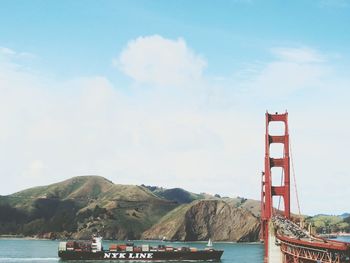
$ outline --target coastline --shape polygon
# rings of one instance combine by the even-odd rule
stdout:
[[[19,236],[14,236],[4,235],[0,235],[0,240],[51,240],[53,239],[43,238],[35,237]]]
[[[141,242],[145,243],[149,242],[174,243],[179,243],[177,244],[186,243],[207,244],[208,241],[172,241],[152,240],[119,240],[107,239],[103,239],[103,241],[110,242]],[[50,241],[50,240],[55,241],[59,241],[70,240],[68,239],[52,239],[46,238],[32,237],[26,236],[6,235],[0,235],[0,240],[41,240]],[[246,242],[226,241],[213,241],[213,243],[220,244],[259,244],[262,243],[258,241],[254,242]]]

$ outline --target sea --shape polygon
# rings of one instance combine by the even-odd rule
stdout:
[[[57,255],[59,241],[43,240],[13,239],[0,239],[0,263],[7,262],[11,263],[15,262],[22,263],[31,263],[37,262],[41,263],[64,262],[60,260]],[[263,262],[263,245],[260,243],[232,243],[214,242],[213,246],[216,249],[223,249],[224,251],[221,262],[226,263],[246,263]],[[135,245],[148,243],[152,246],[155,246],[159,244],[177,247],[190,246],[188,247],[205,248],[207,243],[197,242],[167,242],[145,241],[134,241]],[[103,241],[103,246],[108,248],[110,243],[126,243],[119,241]],[[76,262],[85,262],[90,263],[95,261],[73,261]],[[172,263],[176,263],[175,261],[171,261]]]
[[[25,262],[29,263],[33,262],[45,263],[62,262],[57,255],[58,245],[59,241],[53,240],[18,239],[0,239],[0,263],[7,262],[11,263],[16,262],[21,263]],[[219,249],[223,249],[224,253],[221,260],[222,263],[263,263],[263,255],[264,251],[263,244],[259,243],[234,243],[214,242],[214,248]],[[148,243],[152,246],[155,246],[159,244],[180,247],[186,246],[191,247],[202,248],[206,248],[206,243],[198,242],[167,242],[145,241],[134,241],[135,245]],[[112,243],[124,243],[120,241],[104,241],[103,246],[108,247]],[[338,240],[350,242],[350,237],[339,237]],[[76,262],[85,262],[90,263],[94,261],[73,261]]]

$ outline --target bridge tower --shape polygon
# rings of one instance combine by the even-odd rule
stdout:
[[[265,146],[265,169],[262,175],[261,207],[262,235],[265,245],[265,250],[264,261],[268,262],[269,254],[269,224],[274,212],[273,203],[273,196],[281,196],[284,202],[284,209],[283,214],[288,220],[290,217],[290,168],[289,145],[288,122],[288,113],[280,114],[277,113],[273,114],[266,113],[266,123]],[[271,168],[280,166],[283,170],[284,180],[282,181],[282,185],[272,185],[272,176],[277,176],[276,174],[272,175]],[[270,153],[270,144],[277,143],[283,144],[284,148],[283,155],[279,158],[271,158]],[[280,122],[282,126],[284,123],[284,135],[269,135],[269,124],[272,122]]]

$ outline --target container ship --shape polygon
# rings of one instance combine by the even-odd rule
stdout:
[[[91,241],[75,241],[61,242],[59,243],[58,256],[63,260],[120,260],[137,261],[182,260],[220,261],[223,251],[214,249],[211,244],[206,248],[201,250],[196,248],[184,247],[174,247],[162,245],[159,245],[155,247],[147,244],[136,246],[132,243],[127,243],[123,245],[111,244],[110,245],[108,250],[104,250],[101,237],[93,237]]]

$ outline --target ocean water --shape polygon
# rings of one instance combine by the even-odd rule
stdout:
[[[350,244],[350,236],[340,236],[340,237],[333,239],[338,241],[349,242]]]
[[[7,262],[12,263],[16,262],[21,263],[25,262],[32,263],[36,262],[43,263],[61,262],[57,256],[58,245],[59,241],[43,240],[11,239],[0,239],[0,263]],[[221,262],[224,263],[263,263],[263,245],[259,243],[228,243],[214,242],[214,248],[219,249],[223,249],[224,251]],[[170,245],[176,247],[187,246],[201,248],[205,247],[206,243],[194,242],[196,243],[186,242],[172,242],[136,241],[133,243],[138,244],[147,243],[153,246],[160,244]],[[126,242],[114,241],[104,241],[103,245],[108,248],[110,243],[124,243]],[[350,242],[350,237],[340,237],[335,240]],[[73,261],[76,262],[94,262],[92,261]]]
[[[25,262],[32,263],[36,262],[43,263],[61,262],[57,255],[58,245],[59,241],[41,240],[11,239],[0,239],[0,263],[7,262],[11,263],[16,262],[21,263]],[[224,251],[221,262],[226,263],[263,263],[263,245],[259,243],[218,243],[214,242],[214,248],[219,249],[223,249]],[[187,246],[201,248],[205,247],[206,243],[194,242],[196,243],[184,242],[175,242],[169,243],[165,242],[143,241],[145,242],[135,241],[135,244],[147,243],[154,246],[160,244],[170,245],[176,247]],[[110,243],[126,243],[124,242],[103,241],[103,245],[108,248]],[[92,261],[73,261],[76,262],[94,262]],[[95,262],[101,262],[100,260]]]

